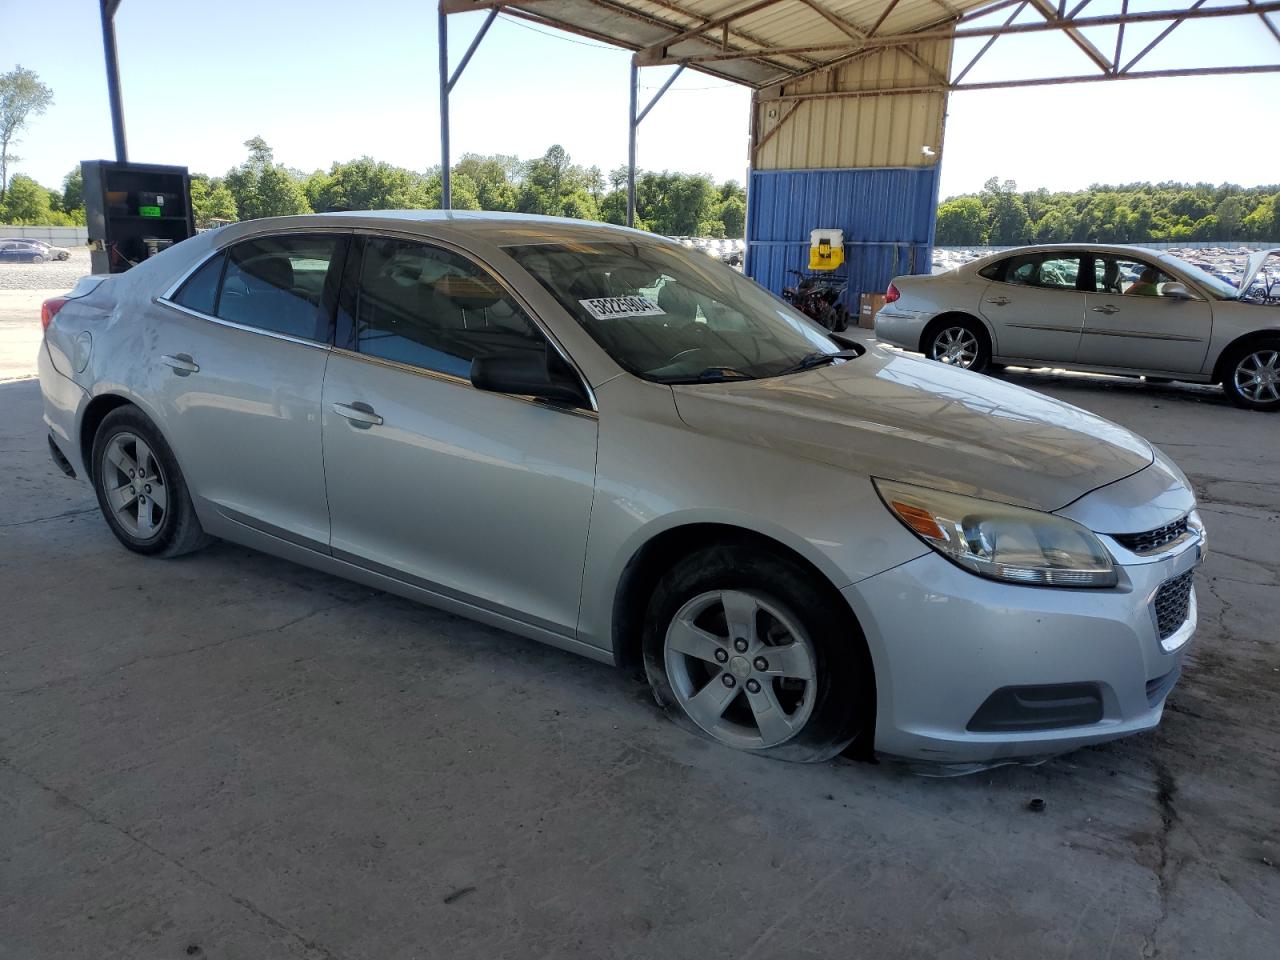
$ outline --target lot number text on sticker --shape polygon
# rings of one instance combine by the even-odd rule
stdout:
[[[606,320],[629,317],[662,316],[666,314],[652,298],[641,296],[628,296],[624,297],[586,299],[578,301],[596,320]]]

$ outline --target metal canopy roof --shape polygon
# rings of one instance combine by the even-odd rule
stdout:
[[[497,7],[504,13],[636,51],[639,64],[688,62],[690,67],[721,78],[759,88],[830,65],[850,54],[849,46],[815,52],[804,48],[843,42],[855,43],[953,23],[964,11],[984,5],[991,0],[735,0],[455,0],[442,0],[441,7],[447,14]]]
[[[938,39],[989,38],[1009,34],[1057,31],[1069,37],[1098,69],[1098,74],[1060,78],[1064,81],[1119,79],[1125,77],[1278,71],[1280,64],[1138,72],[1130,68],[1183,21],[1214,17],[1253,17],[1280,42],[1280,31],[1266,16],[1280,11],[1276,0],[1246,0],[1208,7],[1205,0],[1169,4],[1167,9],[1130,12],[1127,0],[1119,13],[1087,16],[1085,0],[965,0],[439,0],[442,14],[489,9],[632,50],[638,65],[678,64],[759,89],[807,76],[890,47],[908,51],[919,42]],[[1100,51],[1082,32],[1099,27],[1123,28],[1134,23],[1165,23],[1165,30],[1135,58]],[[938,77],[934,89],[964,89],[961,79]],[[1009,8],[1008,21],[973,21]],[[1043,20],[1014,22],[1028,8]],[[1009,81],[981,86],[1019,86],[1027,81]]]

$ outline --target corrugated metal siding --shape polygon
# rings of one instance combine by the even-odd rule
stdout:
[[[942,91],[836,98],[822,95],[844,91],[877,91],[933,85],[945,80],[950,67],[951,41],[934,41],[903,48],[885,48],[829,73],[816,75],[763,92],[757,105],[756,134],[759,145],[753,162],[757,169],[826,169],[830,168],[932,166],[941,150],[947,95]],[[795,100],[769,100],[770,92],[791,97],[815,94],[790,113]],[[934,155],[925,154],[923,147],[929,147]]]
[[[882,292],[895,275],[930,272],[939,167],[935,166],[906,169],[756,170],[751,173],[747,225],[747,273],[776,294],[796,279],[787,271],[807,269],[810,230],[818,228],[844,229],[846,266],[837,273],[850,277],[846,305],[856,314],[859,293]]]

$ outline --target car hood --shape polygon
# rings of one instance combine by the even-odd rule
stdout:
[[[1246,260],[1244,273],[1238,287],[1241,294],[1247,293],[1257,275],[1268,258],[1274,254],[1280,254],[1280,248],[1271,248],[1253,252]]]
[[[672,387],[679,416],[694,429],[850,470],[862,475],[893,479],[1048,511],[1059,509],[1095,489],[1138,472],[1153,463],[1152,445],[1130,431],[1069,404],[978,374],[875,347],[857,359],[796,374],[759,380]]]

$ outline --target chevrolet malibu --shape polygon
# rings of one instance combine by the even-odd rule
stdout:
[[[222,537],[610,663],[643,667],[656,698],[677,721],[724,745],[793,761],[827,759],[854,741],[951,772],[1054,754],[1155,727],[1197,622],[1193,580],[1204,540],[1191,489],[1178,468],[1143,438],[1073,407],[977,374],[838,339],[728,267],[653,235],[583,222],[504,215],[412,211],[294,217],[239,223],[189,239],[119,276],[86,278],[71,294],[45,302],[39,368],[52,456],[63,470],[92,482],[107,525],[129,551],[172,558]]]

